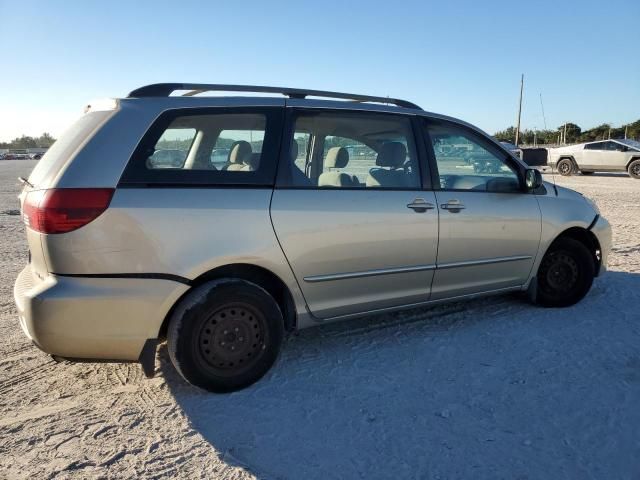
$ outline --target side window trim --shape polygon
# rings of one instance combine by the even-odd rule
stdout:
[[[176,108],[165,110],[154,120],[140,140],[129,160],[118,182],[118,188],[150,188],[171,186],[177,188],[186,187],[226,187],[273,188],[279,156],[284,118],[284,107],[276,106],[259,106],[257,107],[216,107]],[[182,116],[215,115],[232,115],[235,114],[249,114],[264,115],[266,122],[262,154],[264,160],[258,170],[245,172],[239,171],[229,172],[217,170],[186,170],[164,169],[151,170],[146,168],[145,162],[148,151],[154,147],[156,141],[175,119]]]
[[[440,124],[456,128],[467,132],[473,140],[477,139],[480,146],[497,157],[502,159],[515,170],[517,175],[521,190],[512,192],[490,192],[494,193],[521,194],[525,192],[524,183],[524,167],[514,160],[509,153],[503,152],[502,148],[495,145],[488,139],[468,126],[447,120],[435,119],[427,117],[423,117],[423,133],[429,158],[429,165],[432,173],[432,180],[434,183],[434,190],[438,190],[454,192],[462,192],[489,193],[481,190],[455,189],[443,189],[440,184],[439,171],[433,144],[429,130],[432,125]]]
[[[278,161],[278,166],[274,189],[301,190],[336,190],[335,187],[314,186],[313,188],[291,185],[290,157],[291,153],[291,146],[295,133],[295,123],[298,116],[305,113],[356,114],[365,115],[369,114],[382,115],[393,117],[406,118],[409,122],[418,171],[418,177],[420,185],[414,188],[390,188],[378,189],[358,187],[340,187],[340,190],[363,191],[404,191],[431,190],[429,183],[425,181],[425,171],[432,172],[425,163],[422,141],[416,123],[416,115],[412,114],[380,112],[372,112],[364,110],[353,110],[337,108],[314,108],[287,106],[285,116],[285,125],[283,129],[282,146]],[[314,170],[315,159],[312,158],[311,166]],[[312,152],[315,157],[318,149],[314,148]],[[313,135],[317,143],[318,137]]]
[[[426,169],[429,175],[423,177],[423,189],[437,191],[442,189],[439,181],[439,175],[437,167],[437,162],[433,148],[433,146],[428,128],[428,123],[426,118],[417,116],[414,119],[414,127],[424,153],[424,156],[422,162],[426,164]]]

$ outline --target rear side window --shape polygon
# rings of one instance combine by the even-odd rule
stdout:
[[[254,185],[273,186],[283,113],[280,108],[238,109],[217,109],[190,109],[169,111],[162,115],[146,134],[130,161],[121,180],[121,185],[136,184]]]
[[[114,111],[96,111],[85,114],[74,123],[49,149],[33,170],[29,178],[30,183],[38,187],[46,188],[48,185],[42,184],[51,180],[83,144],[104,122]]]
[[[600,142],[596,143],[586,144],[584,147],[584,149],[589,150],[602,150],[604,149],[604,145],[603,142]]]
[[[413,139],[413,132],[410,119],[404,116],[370,112],[312,111],[301,110],[295,114],[289,159],[285,156],[278,182],[278,187],[333,189],[374,189],[407,190],[420,188],[421,182],[417,153]]]

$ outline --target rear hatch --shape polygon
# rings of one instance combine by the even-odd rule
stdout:
[[[86,143],[99,129],[113,113],[113,109],[108,110],[90,111],[77,120],[51,147],[38,163],[24,184],[23,189],[19,196],[21,208],[21,215],[26,227],[31,269],[35,281],[44,279],[48,273],[42,242],[47,233],[37,226],[42,223],[43,213],[40,208],[45,198],[50,198],[55,191],[56,184],[65,169]]]

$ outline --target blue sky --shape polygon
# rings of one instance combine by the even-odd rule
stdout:
[[[492,133],[515,123],[520,74],[526,75],[522,126],[544,128],[539,95],[543,96],[547,125],[550,129],[570,120],[587,129],[603,121],[618,125],[640,118],[640,63],[639,58],[640,0],[596,2],[430,1],[361,2],[333,1],[311,2],[255,1],[216,2],[174,1],[103,2],[89,1],[41,2],[0,0],[0,49],[2,60],[0,79],[0,141],[22,134],[38,135],[45,130],[57,135],[80,113],[89,99],[125,95],[137,86],[166,81],[281,85],[406,98],[429,110],[462,118]]]

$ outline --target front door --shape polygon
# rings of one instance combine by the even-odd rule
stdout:
[[[611,141],[604,141],[586,144],[582,153],[583,157],[583,161],[580,166],[591,169],[595,171],[612,171],[619,170],[625,166],[627,156],[624,151],[624,146],[618,143]]]
[[[271,215],[276,234],[304,295],[310,311],[317,317],[323,319],[421,302],[428,300],[435,267],[438,236],[438,215],[434,192],[422,190],[421,170],[410,117],[377,113],[304,110],[291,113],[290,150],[281,161],[278,182],[272,198]]]
[[[428,124],[428,146],[432,147],[440,188],[435,193],[440,212],[439,243],[437,262],[431,296],[433,300],[522,286],[529,276],[538,250],[541,232],[541,213],[535,196],[522,190],[517,163],[489,141],[467,127],[444,121]]]

